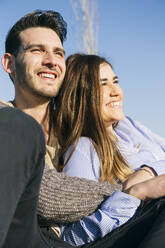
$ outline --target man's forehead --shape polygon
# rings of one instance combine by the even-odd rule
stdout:
[[[37,44],[42,44],[44,45],[49,44],[53,46],[53,45],[57,47],[63,48],[62,42],[61,41],[59,37],[55,31],[49,28],[45,27],[31,27],[29,28],[24,30],[20,32],[20,38],[23,45]]]

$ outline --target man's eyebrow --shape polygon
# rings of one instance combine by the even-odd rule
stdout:
[[[30,49],[34,47],[36,47],[43,48],[44,46],[40,44],[32,44],[28,45],[23,47],[23,48],[25,51]]]
[[[32,48],[37,47],[42,49],[46,47],[45,46],[41,44],[29,44],[31,45],[27,45],[26,47],[22,48],[26,51]],[[65,50],[61,48],[57,47],[54,48],[55,51],[59,51],[63,53],[65,56]]]
[[[57,47],[53,50],[58,51],[62,52],[65,56],[65,50],[61,48]]]

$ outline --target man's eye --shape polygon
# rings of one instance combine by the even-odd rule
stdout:
[[[63,53],[59,51],[59,52],[54,53],[58,56],[63,58],[64,57],[64,53]]]
[[[32,48],[31,52],[39,52],[37,53],[41,52],[41,49],[37,48],[33,49]]]

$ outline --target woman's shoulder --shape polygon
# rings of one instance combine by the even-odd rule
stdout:
[[[79,138],[78,144],[82,145],[86,145],[93,146],[93,143],[91,139],[87,137],[83,136]]]
[[[98,181],[100,177],[100,168],[99,159],[96,151],[94,147],[93,142],[90,138],[86,137],[80,137],[73,153],[69,160],[64,168],[65,173],[66,172],[71,174],[68,175],[84,177],[89,179],[96,180]],[[73,143],[69,148],[65,155],[64,161],[65,159],[65,162],[71,153],[73,148]]]
[[[77,149],[78,151],[87,155],[92,154],[90,153],[95,153],[95,150],[93,142],[90,138],[82,136],[83,137],[80,137],[76,147],[76,151]]]

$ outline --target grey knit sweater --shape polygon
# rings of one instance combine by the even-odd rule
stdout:
[[[74,222],[94,212],[98,207],[105,197],[111,195],[116,189],[121,190],[121,186],[104,183],[100,183],[90,180],[67,176],[65,173],[60,173],[55,170],[50,169],[46,164],[43,176],[40,191],[38,210],[39,215],[44,217],[46,222],[51,224],[56,223],[63,223]]]
[[[67,223],[76,221],[90,214],[96,210],[104,199],[106,195],[107,196],[111,195],[116,189],[121,189],[121,186],[117,185],[113,185],[106,183],[100,183],[90,180],[67,176],[65,173],[60,173],[55,170],[57,169],[50,169],[48,165],[45,165],[45,167],[41,184],[40,191],[38,209],[38,213],[42,222],[48,224],[52,225],[56,223]],[[0,102],[0,108],[11,106],[14,107],[10,104]]]

